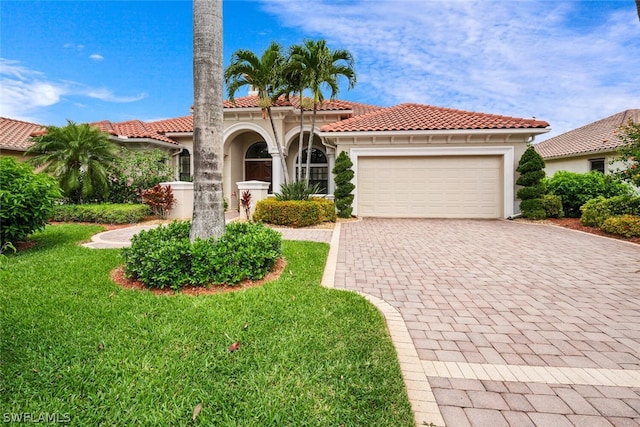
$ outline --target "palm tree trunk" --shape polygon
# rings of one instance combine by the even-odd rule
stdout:
[[[309,186],[310,178],[310,168],[312,151],[312,147],[314,135],[314,131],[316,119],[317,109],[317,102],[314,100],[313,108],[312,123],[310,131],[310,134],[307,146],[306,170],[305,180],[308,187]]]
[[[268,115],[271,125],[274,136],[274,138],[278,152],[280,156],[280,161],[283,173],[284,184],[287,184],[289,181],[288,169],[286,164],[286,160],[284,154],[282,146],[277,135],[275,126],[270,107],[267,107],[267,111]]]
[[[194,86],[194,195],[193,216],[190,237],[191,241],[200,238],[220,237],[225,231],[224,200],[222,182],[223,158],[223,91],[222,32],[222,0],[193,0],[193,64]]]
[[[300,93],[299,105],[300,103],[300,131],[298,145],[298,164],[297,177],[297,181],[302,181],[302,158],[303,144],[304,132],[303,128],[304,118],[304,111],[302,103],[303,99],[302,90]]]

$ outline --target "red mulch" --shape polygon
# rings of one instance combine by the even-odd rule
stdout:
[[[256,287],[277,279],[285,269],[286,262],[283,258],[279,258],[276,263],[272,271],[267,274],[264,278],[257,281],[247,280],[235,285],[214,285],[207,287],[195,287],[191,286],[181,288],[180,294],[195,296],[216,294],[239,291],[250,288]],[[142,291],[147,289],[156,295],[174,295],[177,293],[170,289],[147,288],[142,282],[131,280],[125,277],[124,272],[124,266],[119,266],[111,272],[111,279],[122,288],[131,289]]]
[[[598,228],[586,226],[582,225],[579,218],[564,218],[558,219],[552,218],[547,220],[549,222],[563,227],[581,231],[592,234],[603,236],[620,240],[622,240],[640,245],[640,237],[626,237],[607,233]]]

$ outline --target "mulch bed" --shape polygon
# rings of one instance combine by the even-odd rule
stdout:
[[[640,237],[626,237],[607,233],[597,228],[582,225],[579,218],[564,218],[558,219],[553,218],[546,220],[549,222],[563,227],[581,231],[588,233],[621,240],[622,240],[640,245]]]

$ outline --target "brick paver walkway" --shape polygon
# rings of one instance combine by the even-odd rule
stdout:
[[[550,226],[501,221],[390,219],[366,219],[360,222],[342,224],[333,286],[358,291],[389,307],[384,309],[399,357],[418,424],[430,422],[452,426],[612,426],[640,425],[640,246]]]

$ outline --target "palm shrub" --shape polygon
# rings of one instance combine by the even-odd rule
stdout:
[[[545,174],[544,170],[545,164],[543,159],[537,152],[533,146],[529,146],[520,159],[519,164],[516,170],[520,175],[515,184],[522,186],[517,193],[517,197],[521,200],[520,207],[523,217],[533,219],[543,219],[547,217],[544,205],[543,197],[546,193],[546,187],[543,181]]]
[[[336,159],[335,165],[332,171],[334,175],[334,180],[336,187],[334,193],[336,207],[338,211],[337,215],[342,218],[350,218],[353,210],[352,205],[355,196],[352,193],[356,186],[351,182],[354,176],[354,173],[352,169],[353,164],[346,152],[342,151]]]
[[[10,157],[0,157],[0,250],[7,243],[25,240],[28,235],[43,228],[49,219],[56,200],[63,197],[59,186],[55,179],[43,173],[34,173],[29,165],[21,163]]]
[[[310,185],[303,181],[294,181],[280,185],[282,186],[279,193],[274,193],[276,200],[281,201],[300,200],[307,201],[313,194],[317,194],[321,191],[319,184]]]

